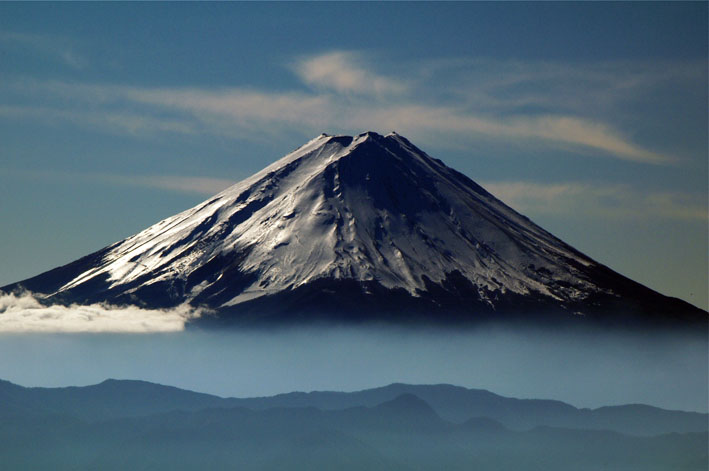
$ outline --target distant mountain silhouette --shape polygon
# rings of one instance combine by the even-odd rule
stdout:
[[[20,411],[29,414],[65,414],[92,421],[146,415],[175,410],[194,410],[222,406],[225,400],[219,397],[143,381],[127,380],[107,380],[99,384],[81,387],[51,388],[25,388],[0,379],[0,416],[14,414]]]
[[[647,437],[632,436],[608,430],[584,430],[542,426],[526,431],[512,431],[491,418],[473,418],[460,425],[441,419],[430,404],[413,394],[405,393],[371,407],[359,406],[325,411],[314,407],[276,407],[258,410],[225,406],[234,401],[136,381],[109,381],[89,388],[25,389],[7,382],[0,383],[0,399],[4,399],[0,419],[0,455],[3,469],[62,470],[219,470],[223,469],[270,470],[311,470],[315,469],[366,470],[536,470],[553,471],[611,469],[634,471],[705,470],[707,466],[707,432],[661,434]],[[182,404],[185,409],[145,414],[150,409],[159,410]],[[221,406],[189,410],[214,401]],[[446,394],[439,387],[429,387],[436,391],[440,400]],[[126,407],[123,418],[118,417],[121,405]],[[632,412],[640,414],[648,411],[636,407]],[[406,389],[406,384],[387,389]],[[48,400],[43,410],[41,401]]]
[[[432,416],[454,423],[461,424],[472,419],[489,418],[513,430],[528,430],[538,426],[549,426],[580,429],[612,430],[622,433],[637,435],[655,435],[665,433],[703,432],[709,430],[708,415],[694,412],[672,411],[645,405],[626,405],[586,409],[579,409],[560,401],[532,399],[519,399],[504,397],[485,390],[471,389],[449,385],[410,385],[398,383],[383,387],[354,392],[296,392],[261,398],[225,398],[142,381],[124,380],[108,380],[93,386],[58,388],[25,388],[0,379],[0,417],[19,416],[63,415],[93,422],[103,420],[134,417],[178,411],[197,411],[210,408],[241,408],[252,410],[311,408],[327,411],[335,411],[356,408],[371,408],[382,411],[396,412],[397,408],[405,410],[407,420],[417,414],[429,421]]]

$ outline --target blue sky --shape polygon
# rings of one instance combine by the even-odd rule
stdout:
[[[185,3],[0,4],[0,285],[23,279],[87,254],[192,205],[256,171],[321,132],[355,134],[367,130],[400,132],[433,156],[462,171],[535,222],[602,263],[661,292],[707,307],[707,55],[707,2],[689,3]]]

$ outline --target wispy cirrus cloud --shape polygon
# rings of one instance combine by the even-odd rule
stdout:
[[[140,105],[148,105],[180,113],[199,123],[202,128],[227,136],[232,135],[239,129],[254,130],[272,126],[292,126],[298,128],[318,129],[330,122],[336,121],[338,109],[332,99],[326,96],[312,95],[300,93],[272,93],[236,88],[217,90],[204,90],[191,88],[161,89],[145,89],[132,88],[123,91],[124,98]]]
[[[154,116],[154,115],[125,110],[95,109],[83,109],[76,107],[68,109],[49,106],[21,105],[0,105],[0,118],[17,119],[30,119],[35,121],[59,124],[70,123],[77,126],[91,128],[122,135],[139,136],[151,136],[157,133],[197,134],[198,130],[193,123],[177,117]]]
[[[424,64],[404,82],[371,70],[361,54],[343,51],[335,51],[298,59],[291,67],[303,83],[315,87],[310,91],[276,91],[231,87],[212,89],[193,87],[151,87],[40,81],[15,82],[5,85],[27,95],[42,95],[43,105],[13,105],[0,108],[0,115],[20,117],[24,114],[42,119],[52,119],[134,135],[149,135],[157,133],[210,134],[247,139],[284,130],[295,130],[307,135],[325,131],[396,130],[405,134],[454,137],[456,142],[479,138],[495,141],[534,142],[538,145],[564,149],[575,154],[599,155],[646,164],[670,164],[676,161],[676,156],[633,141],[611,116],[615,113],[612,104],[630,95],[652,89],[653,83],[696,78],[702,70],[690,64],[675,73],[625,64],[588,66],[582,72],[569,65],[506,63],[492,63],[491,68],[501,73],[497,82],[488,70],[463,61],[457,74],[446,73],[439,85],[435,80],[444,66],[428,67]],[[560,87],[562,98],[556,98],[556,86]]]
[[[183,193],[192,193],[210,196],[220,192],[237,182],[227,179],[204,177],[190,177],[169,175],[132,177],[112,175],[104,175],[102,178],[113,183],[132,186],[140,186],[175,191]]]
[[[83,94],[80,85],[64,85],[64,89],[70,89],[85,98],[93,92],[106,99],[111,95],[113,101],[123,98],[139,105],[148,105],[182,114],[168,117],[149,112],[141,113],[115,109],[95,110],[70,110],[31,106],[0,106],[0,117],[29,118],[53,122],[67,122],[100,129],[110,132],[138,136],[164,132],[194,135],[201,132],[226,136],[244,136],[243,132],[262,130],[264,126],[284,126],[295,127],[311,134],[323,129],[330,129],[334,123],[345,129],[369,129],[397,130],[401,132],[459,134],[472,133],[492,139],[529,139],[545,142],[549,145],[563,145],[605,153],[622,159],[651,164],[671,163],[675,158],[645,149],[627,140],[619,133],[605,124],[586,119],[560,115],[522,116],[510,116],[504,119],[470,113],[450,107],[393,104],[388,106],[346,107],[331,98],[289,94],[276,95],[233,89],[214,92],[191,89],[142,89],[115,87],[102,88],[93,86]]]
[[[7,48],[23,50],[28,50],[35,54],[52,57],[55,60],[75,69],[82,69],[88,66],[88,60],[80,54],[72,47],[67,39],[63,38],[33,33],[6,31],[0,31],[0,46]]]
[[[438,83],[447,90],[452,99],[482,110],[496,110],[501,113],[520,110],[579,114],[587,116],[606,113],[639,97],[656,92],[658,87],[666,86],[683,87],[704,82],[707,72],[706,62],[627,62],[571,63],[540,61],[502,60],[485,58],[434,59],[410,72],[418,78],[419,85],[428,87]]]
[[[500,139],[532,140],[553,147],[561,146],[583,152],[593,152],[600,153],[620,159],[650,164],[668,164],[675,161],[675,157],[651,151],[628,140],[620,132],[605,124],[593,120],[563,115],[539,115],[531,116],[515,115],[499,118],[467,112],[449,107],[415,106],[395,106],[383,109],[365,111],[366,115],[384,129],[408,129],[417,132],[437,132],[461,135],[472,134],[490,139]]]
[[[596,184],[569,182],[549,184],[521,181],[503,181],[499,182],[483,182],[482,185],[493,194],[518,211],[526,213],[574,216],[581,214],[585,217],[618,218],[629,220],[656,218],[680,221],[708,222],[709,218],[709,210],[705,195],[676,191],[641,191],[628,185],[620,184]]]
[[[67,172],[30,170],[22,171],[0,168],[4,172],[19,178],[45,181],[86,182],[99,183],[103,185],[114,185],[128,187],[136,187],[151,188],[189,194],[195,194],[209,196],[216,194],[236,183],[235,180],[202,176],[158,175],[134,175],[84,172]]]
[[[396,79],[377,74],[366,66],[362,57],[357,53],[346,51],[335,51],[303,58],[294,64],[293,69],[304,83],[320,88],[333,90],[339,93],[353,93],[357,94],[381,96],[393,94],[400,94],[408,89],[403,79]]]

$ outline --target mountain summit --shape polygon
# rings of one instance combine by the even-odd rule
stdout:
[[[370,320],[457,322],[516,317],[531,319],[590,318],[604,322],[687,320],[706,322],[707,313],[680,300],[665,297],[616,273],[569,246],[504,204],[470,179],[433,158],[396,133],[384,136],[370,132],[354,136],[320,135],[258,173],[193,208],[162,221],[137,234],[69,264],[2,289],[6,291],[25,289],[44,296],[47,302],[133,304],[150,307],[167,307],[185,303],[212,309],[219,320],[240,323],[326,319],[355,321]]]

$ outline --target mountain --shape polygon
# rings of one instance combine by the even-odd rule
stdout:
[[[319,136],[258,173],[193,208],[162,221],[137,234],[62,267],[2,288],[3,292],[29,290],[47,302],[133,304],[157,309],[186,303],[207,308],[214,314],[201,320],[240,324],[267,323],[296,323],[315,320],[356,322],[367,321],[458,323],[518,318],[534,322],[585,319],[611,324],[680,322],[707,324],[707,312],[682,301],[661,295],[590,259],[505,205],[469,178],[433,158],[396,133],[384,136],[371,132],[353,136]]]
[[[413,385],[397,383],[386,386],[354,392],[294,392],[270,397],[237,399],[235,404],[253,409],[264,409],[272,407],[315,407],[326,411],[358,406],[372,407],[403,395],[411,395],[420,398],[430,405],[440,417],[451,422],[460,423],[482,417],[490,418],[514,430],[527,430],[540,426],[549,426],[573,429],[610,430],[633,435],[652,435],[674,432],[701,432],[709,430],[709,415],[700,413],[668,410],[640,404],[631,404],[590,409],[586,408],[580,409],[561,401],[538,399],[520,399],[501,396],[486,390],[465,388],[446,384],[430,385]]]
[[[709,428],[708,415],[699,413],[667,410],[645,405],[625,405],[592,409],[579,409],[561,401],[534,399],[518,399],[501,396],[488,391],[443,384],[437,385],[412,385],[396,383],[383,387],[353,392],[295,392],[260,398],[225,398],[142,381],[126,380],[107,380],[99,384],[81,387],[51,388],[26,388],[0,379],[0,421],[13,417],[70,416],[83,421],[94,422],[167,413],[175,410],[191,412],[207,409],[242,408],[257,411],[273,409],[316,409],[326,411],[358,410],[364,407],[382,411],[398,407],[407,411],[407,418],[415,409],[421,417],[435,416],[452,423],[477,423],[483,417],[513,430],[523,431],[542,426],[559,427],[570,429],[608,430],[631,435],[646,436],[673,433],[706,432]]]
[[[474,418],[459,424],[441,418],[434,407],[415,394],[403,393],[375,405],[326,410],[313,407],[273,407],[255,410],[242,406],[215,405],[204,402],[202,407],[188,410],[177,408],[167,410],[166,401],[193,399],[190,408],[211,396],[135,381],[111,381],[84,388],[24,388],[5,382],[0,383],[0,394],[12,389],[16,401],[38,392],[55,407],[60,403],[51,401],[52,394],[62,398],[68,407],[63,411],[36,409],[30,411],[18,409],[0,419],[0,452],[4,469],[67,470],[112,469],[175,470],[225,469],[274,470],[278,469],[407,470],[568,470],[570,462],[578,470],[615,469],[646,471],[674,469],[705,470],[707,465],[707,432],[660,433],[652,436],[633,436],[610,430],[585,430],[543,426],[515,432],[491,418]],[[129,406],[124,416],[112,415],[122,401],[120,392],[125,393],[130,405],[141,395],[145,404],[151,403],[154,411],[144,408],[139,416],[132,415]],[[82,417],[82,401],[98,411],[102,402],[112,417]]]
[[[0,379],[0,418],[21,414],[28,415],[40,415],[45,414],[74,416],[80,419],[89,421],[138,416],[178,410],[188,411],[209,408],[223,407],[229,404],[229,400],[215,396],[142,381],[109,379],[99,384],[81,387],[49,388],[26,388]]]

